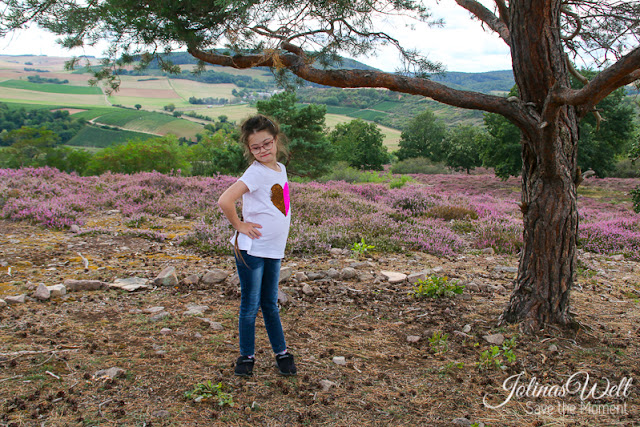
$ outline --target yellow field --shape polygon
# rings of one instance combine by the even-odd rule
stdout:
[[[226,84],[206,84],[190,80],[180,79],[171,79],[170,83],[174,91],[187,101],[189,97],[204,98],[208,97],[233,99],[232,90],[239,88],[235,85],[230,83]]]

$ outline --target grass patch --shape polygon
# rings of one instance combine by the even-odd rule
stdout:
[[[94,126],[85,126],[66,144],[70,146],[85,147],[93,147],[104,148],[114,144],[124,143],[132,139],[148,139],[154,137],[154,135],[138,132],[115,129],[105,129]]]
[[[65,94],[88,95],[94,95],[103,93],[99,87],[79,86],[75,86],[41,83],[33,83],[20,80],[7,80],[9,81],[0,82],[0,87],[5,87],[15,89],[35,91],[40,92]]]

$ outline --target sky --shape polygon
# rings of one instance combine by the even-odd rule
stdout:
[[[511,62],[508,47],[494,33],[482,29],[479,21],[470,19],[470,14],[459,6],[452,0],[442,0],[437,4],[433,3],[434,18],[445,18],[445,28],[427,28],[425,24],[414,21],[403,20],[398,18],[388,21],[381,21],[379,28],[399,40],[404,48],[416,48],[430,60],[444,64],[447,71],[480,72],[511,69]],[[0,39],[0,53],[7,55],[20,55],[27,54],[69,57],[83,55],[101,57],[105,49],[105,45],[89,48],[66,50],[55,43],[57,36],[36,28],[17,32]],[[395,71],[400,65],[398,53],[392,46],[379,48],[377,56],[353,58],[384,71]],[[415,29],[408,28],[406,24],[413,24]],[[490,1],[482,1],[488,5]]]

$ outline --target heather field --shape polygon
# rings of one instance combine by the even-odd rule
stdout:
[[[521,245],[522,223],[519,211],[519,182],[514,179],[503,182],[490,175],[415,175],[413,183],[391,190],[388,184],[350,184],[339,181],[323,183],[293,183],[292,209],[294,213],[288,251],[293,254],[325,253],[331,248],[348,248],[363,238],[379,252],[419,251],[438,256],[452,256],[471,251],[493,248],[496,253],[517,254]],[[224,176],[210,178],[169,176],[156,173],[129,175],[106,174],[99,177],[81,177],[46,169],[0,170],[0,204],[2,217],[9,220],[24,220],[46,227],[62,230],[75,224],[86,230],[105,232],[95,218],[109,210],[119,210],[132,230],[147,229],[157,219],[173,214],[190,220],[193,227],[175,238],[183,244],[193,245],[208,253],[228,253],[229,226],[216,205],[217,198],[236,178]],[[632,211],[629,193],[638,183],[638,179],[601,179],[587,181],[579,189],[579,210],[580,214],[579,247],[586,251],[609,255],[621,254],[627,259],[640,261],[640,216]]]
[[[640,183],[639,179],[587,179],[579,189],[580,233],[577,271],[570,301],[577,328],[550,327],[534,336],[522,335],[517,326],[497,324],[513,289],[522,229],[519,206],[520,181],[501,181],[492,175],[416,175],[400,189],[388,182],[353,184],[338,181],[291,183],[292,228],[283,270],[281,315],[289,349],[296,355],[297,377],[278,376],[260,317],[257,322],[256,365],[252,378],[234,377],[232,365],[237,355],[239,290],[229,243],[231,229],[221,217],[215,200],[237,178],[224,176],[206,178],[150,173],[81,177],[45,169],[0,170],[0,301],[0,344],[0,426],[269,426],[290,425],[335,426],[636,426],[640,415],[637,384],[640,374],[640,215],[632,212],[629,191]],[[410,279],[416,275],[449,284],[455,291],[422,295]],[[119,279],[134,279],[148,286],[133,292],[110,286]],[[67,294],[36,297],[43,288],[65,283]],[[167,266],[175,268],[175,281],[156,280]],[[399,279],[389,272],[410,275]],[[363,241],[374,248],[353,245]]]

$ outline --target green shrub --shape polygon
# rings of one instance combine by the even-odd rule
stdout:
[[[640,185],[630,192],[634,206],[633,208],[636,213],[640,213]]]
[[[330,173],[319,178],[318,182],[337,181],[344,181],[350,183],[380,183],[388,181],[390,179],[390,175],[381,174],[374,171],[362,171],[349,166],[346,162],[337,162]]]
[[[395,163],[391,168],[391,172],[394,174],[449,174],[452,172],[442,163],[435,163],[428,159],[421,157],[414,158],[409,158]]]
[[[635,178],[640,177],[640,162],[634,162],[630,159],[622,159],[615,164],[615,169],[610,175],[611,177],[620,178]]]
[[[416,298],[422,298],[426,297],[434,299],[444,297],[450,298],[457,294],[462,294],[464,286],[457,285],[458,281],[451,282],[447,277],[440,277],[433,275],[425,280],[420,279],[414,286],[414,289],[409,293]]]
[[[408,182],[416,182],[411,177],[406,175],[402,175],[402,176],[395,178],[394,178],[390,181],[389,186],[392,189],[396,189],[401,188]]]

